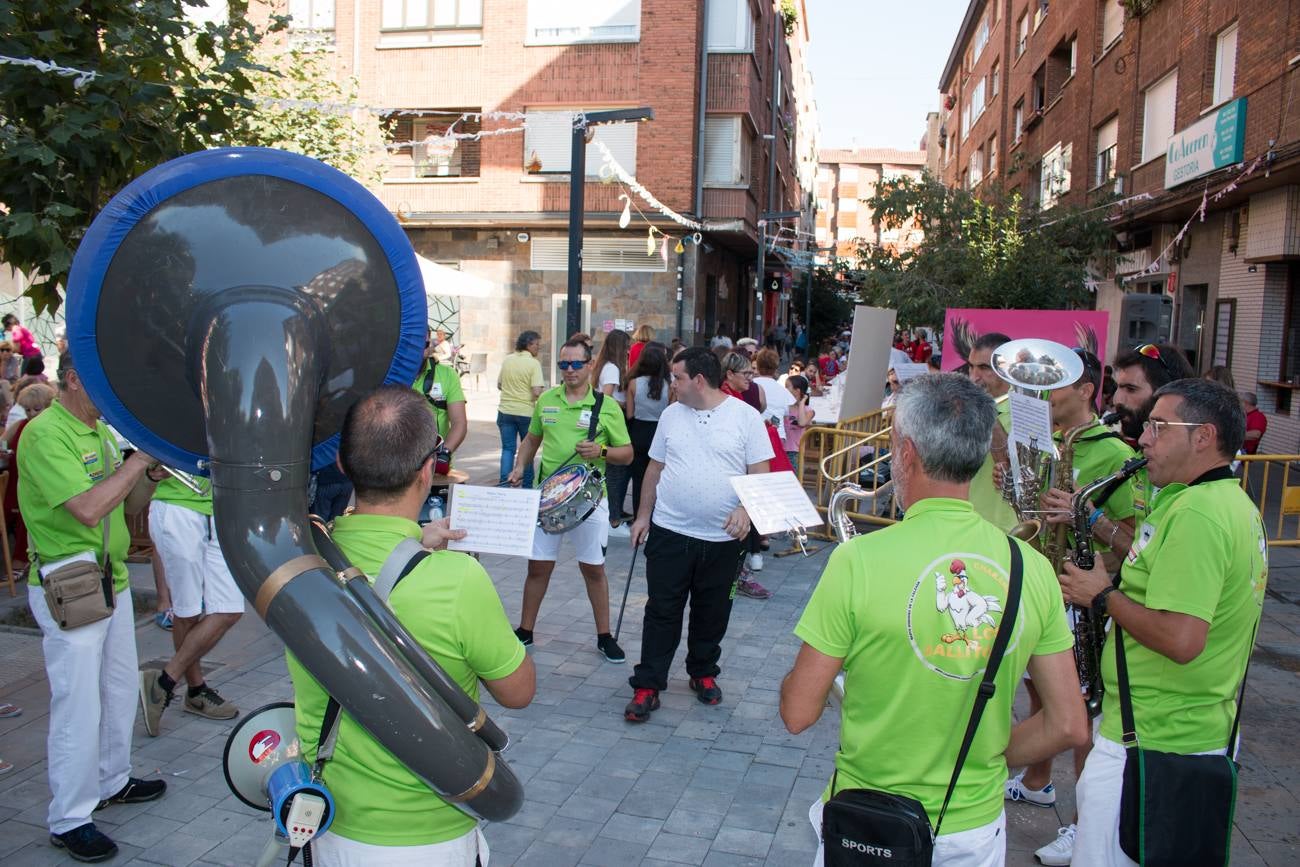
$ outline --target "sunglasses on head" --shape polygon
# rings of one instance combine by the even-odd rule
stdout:
[[[574,370],[580,370],[586,366],[587,362],[582,360],[567,361],[563,360],[556,363],[558,367],[561,371]]]
[[[1158,361],[1167,374],[1171,377],[1174,376],[1168,365],[1162,357],[1159,347],[1154,344],[1144,344],[1135,348],[1135,351],[1139,354]]]

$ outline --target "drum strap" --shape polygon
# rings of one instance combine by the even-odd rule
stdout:
[[[600,412],[605,396],[605,392],[597,390],[595,396],[595,402],[590,420],[586,440],[594,442],[595,437],[598,429]]]
[[[420,545],[420,540],[408,537],[399,542],[382,567],[374,585],[375,593],[386,603],[397,584],[415,569],[431,553]],[[331,696],[328,701],[322,721],[321,733],[318,739],[316,761],[313,767],[313,778],[319,781],[325,765],[332,757],[337,739],[341,705]]]

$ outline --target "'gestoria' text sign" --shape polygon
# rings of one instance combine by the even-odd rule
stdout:
[[[1165,189],[1171,188],[1220,168],[1240,162],[1243,154],[1246,114],[1246,97],[1227,102],[1182,131],[1174,134],[1169,141],[1166,154]]]

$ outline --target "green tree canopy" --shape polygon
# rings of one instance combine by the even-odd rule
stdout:
[[[928,174],[919,180],[905,177],[883,181],[867,204],[885,229],[917,225],[924,229],[924,239],[916,248],[899,253],[864,242],[859,249],[859,274],[865,303],[897,309],[900,325],[941,325],[948,307],[1053,309],[1091,307],[1094,299],[1086,284],[1088,266],[1108,254],[1111,236],[1102,210],[1058,207],[1047,213],[1025,203],[1018,192],[1008,194],[990,185],[977,197],[968,191],[950,189]]]

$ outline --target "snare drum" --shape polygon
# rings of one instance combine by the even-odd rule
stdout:
[[[581,464],[572,464],[562,467],[544,480],[541,486],[538,526],[545,532],[551,534],[561,534],[579,525],[599,507],[603,497],[603,475],[597,468]]]

